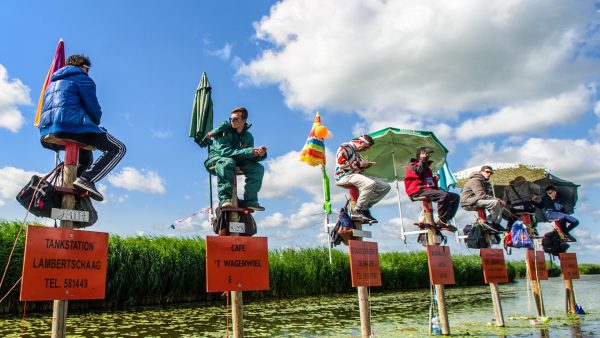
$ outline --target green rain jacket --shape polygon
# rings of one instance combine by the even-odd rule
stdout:
[[[227,120],[210,132],[213,138],[207,160],[204,163],[207,169],[212,166],[220,158],[226,157],[234,159],[236,162],[247,161],[259,162],[267,158],[267,154],[260,158],[253,155],[254,139],[252,135],[248,130],[251,126],[251,124],[246,123],[243,131],[239,133],[231,127],[231,123]]]

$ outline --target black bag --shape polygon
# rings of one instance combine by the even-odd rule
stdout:
[[[348,200],[345,206],[341,208],[337,221],[334,227],[329,234],[330,240],[330,246],[333,247],[339,245],[343,243],[347,245],[347,241],[351,238],[352,229],[354,229],[354,224],[351,218],[348,214],[347,205],[348,207]]]
[[[534,213],[536,210],[535,204],[531,201],[520,201],[522,202],[517,202],[510,205],[510,208],[511,212],[516,213],[520,213],[524,212],[529,213]]]
[[[88,227],[96,223],[98,219],[98,214],[93,205],[90,197],[86,196],[84,197],[80,197],[76,200],[75,205],[75,210],[83,211],[87,211],[89,215],[88,222],[73,222],[73,228],[83,228]]]
[[[468,248],[478,249],[483,248],[489,248],[488,244],[483,237],[482,229],[481,225],[477,224],[474,224],[469,232],[468,236],[466,240],[466,244]]]
[[[514,186],[510,185],[510,186],[519,199],[521,199],[522,201],[510,204],[510,208],[511,212],[516,213],[520,213],[524,212],[529,213],[533,213],[536,211],[536,207],[534,202],[528,200],[524,200],[522,198],[514,187]]]
[[[54,185],[58,177],[62,163],[44,177],[33,175],[30,180],[21,190],[16,197],[16,199],[25,209],[29,209],[29,212],[39,217],[50,217],[52,208],[60,208],[62,203],[62,195],[55,189]]]
[[[216,216],[212,220],[213,231],[217,234],[222,234],[229,235],[229,226],[230,222],[229,217],[229,212],[223,212],[220,206],[215,210]],[[257,232],[257,226],[255,221],[251,213],[238,212],[240,222],[245,224],[245,232],[238,235],[242,236],[254,236]],[[242,205],[241,200],[238,204]]]
[[[542,239],[542,245],[544,252],[548,253],[555,256],[559,256],[559,254],[567,251],[570,245],[560,238],[560,236],[556,230],[545,233]]]

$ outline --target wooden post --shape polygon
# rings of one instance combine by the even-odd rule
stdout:
[[[231,291],[232,311],[233,338],[244,338],[243,308],[243,302],[242,291]],[[238,168],[234,172],[234,182],[232,196],[231,200],[233,207],[238,208],[237,187],[237,174]],[[231,211],[229,220],[233,222],[239,222],[240,218],[237,211]],[[237,234],[233,235],[237,237]]]
[[[77,144],[68,142],[65,142],[65,157],[62,178],[62,186],[68,188],[73,188],[73,182],[76,180],[79,148]],[[61,338],[66,337],[66,321],[68,310],[68,300],[53,300],[53,307],[52,325],[51,338]],[[75,205],[75,196],[71,194],[63,194],[61,205],[62,209],[74,209]],[[60,228],[73,229],[73,221],[61,220],[60,223]]]
[[[359,303],[359,309],[361,325],[361,335],[363,338],[370,337],[372,333],[371,325],[368,290],[366,286],[357,286],[358,297]],[[358,230],[362,230],[362,223],[358,221],[354,221],[355,227]],[[362,237],[360,237],[355,240],[363,241]]]
[[[567,309],[566,313],[576,314],[576,304],[574,291],[573,284],[571,279],[565,279],[566,292],[567,300]]]
[[[436,290],[439,317],[442,333],[444,335],[450,335],[450,330],[446,307],[445,300],[445,292],[444,285],[440,284],[434,284],[435,292]],[[425,223],[431,225],[427,231],[428,245],[437,245],[436,240],[436,235],[435,224],[433,220],[432,211],[432,203],[428,200],[424,200],[423,204],[425,211],[424,215],[425,217]]]
[[[504,327],[505,325],[503,316],[503,312],[497,283],[489,283],[492,299],[495,317],[496,322],[496,326],[500,327]],[[484,238],[488,244],[489,247],[491,247],[491,241],[489,232],[485,230],[484,234]],[[484,219],[480,221],[484,221]]]
[[[543,297],[540,282],[536,276],[532,276],[533,280],[531,280],[534,298],[536,305],[536,310],[538,317],[545,317],[545,311],[543,301]],[[533,243],[534,231],[531,222],[531,218],[529,214],[522,214],[521,218]],[[536,262],[535,244],[528,250],[533,250],[534,254],[534,262]],[[537,273],[538,272],[535,266],[528,270],[533,271]],[[526,258],[526,265],[530,264]]]

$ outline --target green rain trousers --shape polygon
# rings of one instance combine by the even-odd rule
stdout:
[[[226,200],[231,200],[234,178],[234,172],[237,165],[244,174],[245,178],[244,197],[245,206],[253,206],[258,205],[258,193],[261,188],[264,172],[264,168],[261,164],[254,161],[241,161],[237,164],[235,160],[225,157],[221,157],[215,163],[215,172],[217,177],[218,195],[220,203]]]

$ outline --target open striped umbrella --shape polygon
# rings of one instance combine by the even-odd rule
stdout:
[[[50,81],[52,74],[60,68],[64,67],[65,63],[65,57],[64,40],[60,39],[56,48],[54,57],[47,74],[39,97],[38,104],[34,121],[34,126],[39,127],[40,118],[43,106],[45,92]]]

